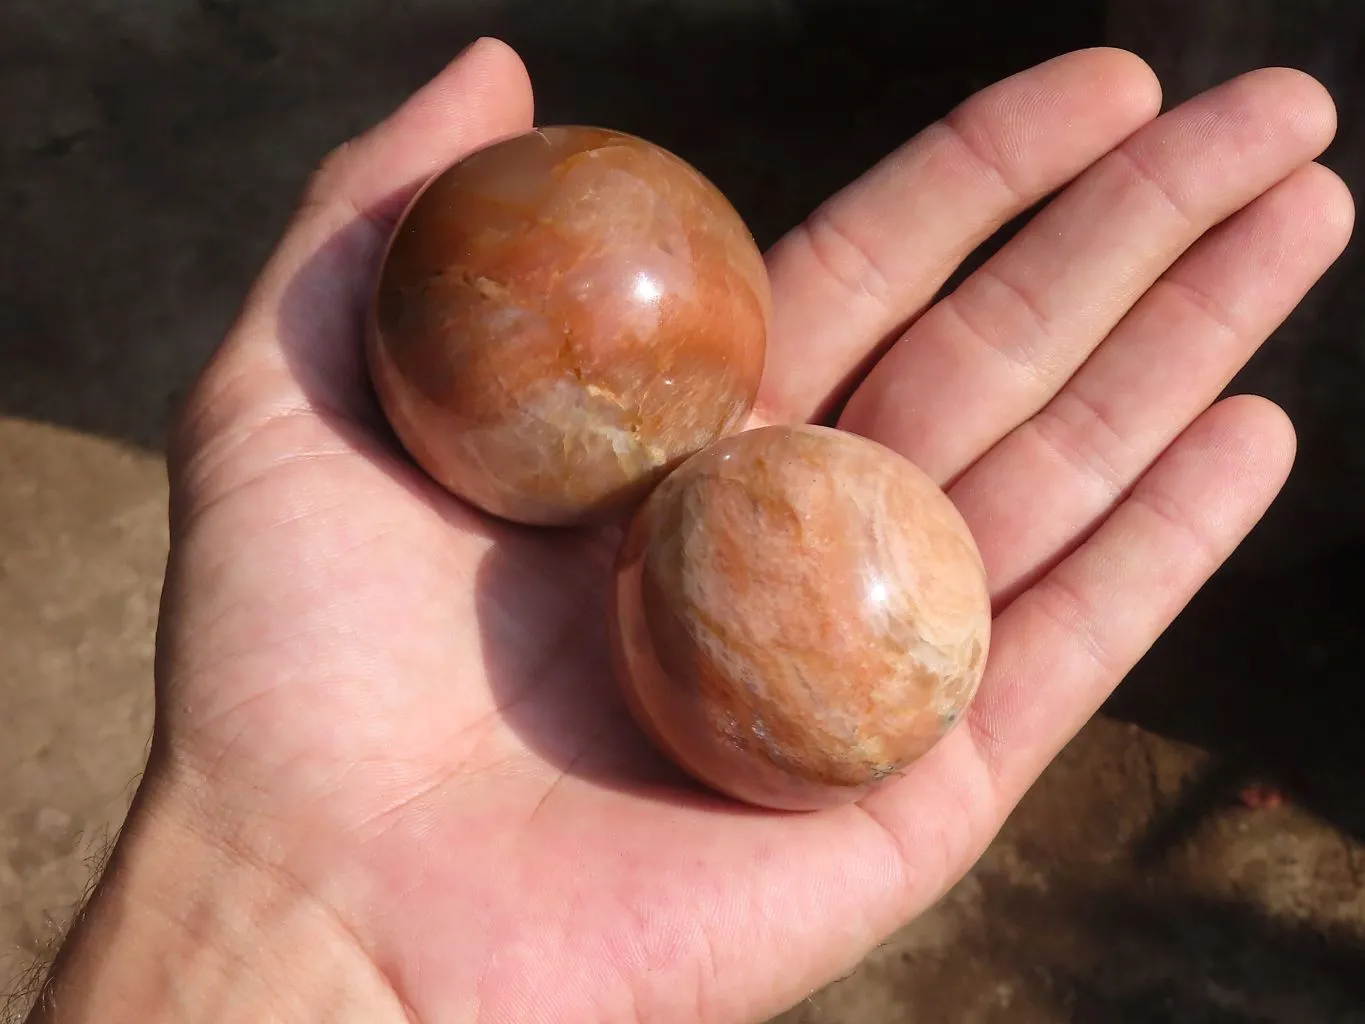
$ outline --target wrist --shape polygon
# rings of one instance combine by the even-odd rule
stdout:
[[[319,1021],[412,1024],[397,997],[356,940],[319,901],[272,870],[250,862],[197,826],[194,794],[174,794],[177,787],[144,783],[105,871],[56,962],[28,1024],[123,1024],[170,1024]]]

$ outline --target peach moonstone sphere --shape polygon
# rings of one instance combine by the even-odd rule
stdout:
[[[991,610],[982,561],[967,527],[944,493],[917,468],[885,447],[857,436],[821,427],[764,427],[724,439],[684,463],[640,507],[621,548],[613,597],[613,639],[618,670],[630,710],[661,750],[702,782],[737,799],[774,809],[804,810],[850,803],[927,752],[959,719],[977,690],[988,652]]]
[[[687,163],[653,144],[623,133],[587,127],[546,127],[494,143],[436,176],[412,202],[396,229],[382,266],[369,333],[369,369],[387,418],[411,455],[438,483],[495,516],[532,525],[567,525],[612,516],[640,498],[673,464],[739,427],[751,412],[763,367],[772,304],[764,260],[742,219],[720,191]]]

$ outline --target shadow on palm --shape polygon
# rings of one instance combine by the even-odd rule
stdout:
[[[472,538],[480,551],[472,577],[478,638],[478,673],[465,674],[451,665],[451,686],[486,686],[490,704],[527,753],[553,770],[634,796],[728,814],[774,816],[713,794],[660,755],[630,718],[620,694],[610,660],[607,600],[622,524],[586,529],[531,528],[496,520],[459,501],[428,477],[407,455],[383,415],[363,362],[364,307],[353,305],[346,314],[349,327],[344,340],[319,327],[315,311],[334,294],[350,266],[371,277],[377,275],[383,242],[410,194],[405,189],[357,218],[331,238],[296,274],[281,301],[278,322],[280,345],[293,375],[317,417],[361,459],[381,470],[393,484],[393,494],[423,520],[432,510],[441,517],[450,542]],[[369,298],[368,283],[345,294]],[[451,721],[452,733],[469,723]],[[463,626],[452,615],[451,630]]]

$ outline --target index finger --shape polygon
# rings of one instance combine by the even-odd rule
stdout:
[[[1158,113],[1161,92],[1153,72],[1139,57],[1116,49],[1091,49],[1068,54],[1017,74],[976,94],[827,201],[773,247],[768,256],[775,312],[766,373],[759,402],[765,420],[798,421],[823,416],[876,355],[926,306],[963,260],[1002,226],[1072,179]]]

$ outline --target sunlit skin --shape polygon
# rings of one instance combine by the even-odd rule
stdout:
[[[386,431],[364,381],[361,324],[383,245],[408,195],[433,172],[481,144],[532,125],[532,93],[524,67],[505,44],[481,41],[380,125],[329,158],[223,344],[190,396],[171,449],[172,546],[158,646],[156,735],[148,772],[113,860],[59,963],[38,1021],[718,1021],[764,1020],[840,974],[964,876],[1023,793],[1265,511],[1287,476],[1296,443],[1285,414],[1265,400],[1219,393],[1340,252],[1352,227],[1352,203],[1341,181],[1314,162],[1335,132],[1333,104],[1318,83],[1286,69],[1253,72],[1162,115],[1155,77],[1136,57],[1109,49],[1069,54],[980,92],[839,193],[767,253],[775,314],[755,423],[806,421],[853,387],[841,424],[909,457],[945,487],[979,543],[995,609],[988,673],[966,719],[905,776],[856,804],[813,814],[772,814],[696,792],[641,737],[615,694],[601,625],[615,534],[540,532],[495,523],[459,503],[414,467]],[[998,227],[1075,178],[1045,211],[945,300],[929,303],[959,262]]]

